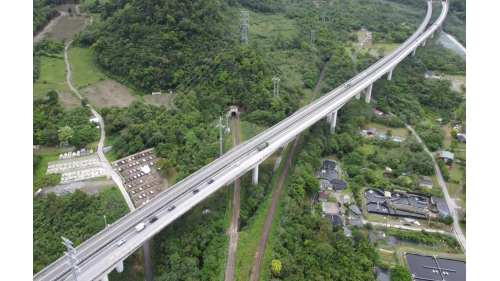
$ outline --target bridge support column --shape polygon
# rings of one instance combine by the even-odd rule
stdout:
[[[412,57],[415,56],[416,52],[416,48],[412,51],[411,55]]]
[[[361,93],[360,91],[358,94],[357,93],[355,97],[358,101],[360,99]]]
[[[120,261],[118,264],[117,262],[116,271],[119,273],[123,272],[124,267],[123,262],[124,261]]]
[[[426,41],[425,39],[422,43],[422,46],[425,46],[426,42]]]
[[[109,281],[108,276],[107,274],[103,276],[100,280],[101,281]]]
[[[366,103],[370,103],[371,96],[372,90],[372,88],[373,84],[369,84],[371,85],[367,88],[365,95],[365,101]]]
[[[252,174],[252,183],[253,185],[257,185],[258,183],[258,170],[259,166],[258,165],[253,169]]]
[[[392,78],[393,69],[391,69],[388,73],[387,80],[391,80]]]
[[[434,34],[434,32],[432,33],[431,34],[429,38],[433,38]]]
[[[331,114],[332,116],[330,131],[331,134],[334,134],[335,130],[337,117],[337,112],[339,111],[335,111]]]
[[[330,123],[332,118],[332,114],[328,114],[327,117],[327,122]]]
[[[143,245],[143,254],[144,262],[146,277],[146,281],[154,281],[153,278],[153,274],[151,266],[151,259],[149,243],[149,238]]]

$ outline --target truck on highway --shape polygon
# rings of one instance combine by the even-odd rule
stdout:
[[[268,145],[269,147],[269,142],[267,141],[263,143],[258,146],[257,147],[258,150],[261,151],[267,147]]]
[[[146,226],[146,225],[145,223],[141,223],[139,224],[135,227],[135,228],[137,232],[139,232],[143,230]]]

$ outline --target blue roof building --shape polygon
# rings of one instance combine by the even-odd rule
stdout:
[[[391,140],[395,142],[402,143],[403,140],[399,137],[393,137]]]
[[[387,138],[387,136],[383,134],[380,134],[379,136],[379,140],[386,140]]]

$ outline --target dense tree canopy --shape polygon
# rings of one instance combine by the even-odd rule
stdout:
[[[60,144],[59,132],[62,127],[69,126],[73,131],[69,140],[70,143],[78,147],[83,146],[98,139],[100,130],[96,128],[95,123],[90,122],[89,118],[92,114],[89,108],[85,107],[77,107],[69,111],[64,110],[63,106],[59,102],[59,98],[56,91],[49,91],[47,94],[48,99],[37,99],[33,101],[33,144],[45,144],[50,146],[54,146]]]
[[[60,196],[50,193],[43,199],[33,201],[33,275],[63,255],[66,249],[61,244],[61,236],[68,238],[73,242],[75,247],[104,228],[104,224],[103,215],[106,215],[107,223],[110,224],[129,212],[128,208],[120,192],[115,186],[109,189],[102,189],[98,196],[90,196],[78,189],[74,193]]]

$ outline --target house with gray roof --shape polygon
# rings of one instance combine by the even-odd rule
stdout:
[[[349,210],[355,215],[359,217],[359,216],[363,215],[362,214],[358,206],[353,204],[354,205],[350,205],[349,207]]]
[[[439,155],[439,159],[441,159],[445,162],[449,164],[451,164],[452,163],[454,158],[454,154],[448,151],[441,151]]]
[[[375,135],[376,131],[376,128],[372,127],[367,130],[367,135]]]
[[[360,228],[364,226],[362,219],[358,218],[356,219],[351,219],[348,221],[349,225],[357,227],[361,227]]]

